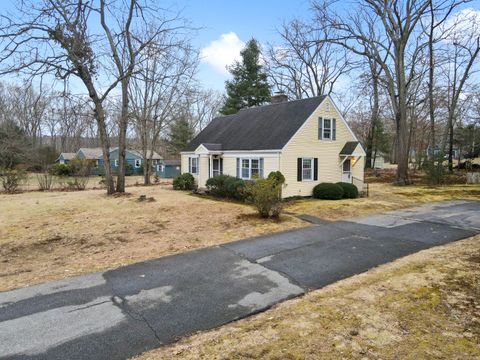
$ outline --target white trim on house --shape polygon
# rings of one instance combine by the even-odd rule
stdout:
[[[115,159],[114,162],[114,166],[117,167],[118,167],[118,159]]]
[[[328,118],[326,117],[322,117],[322,129],[321,140],[334,141],[333,138],[333,122],[334,118],[332,117]],[[326,131],[325,122],[327,119],[330,123],[330,125],[328,129],[330,133],[330,135],[327,139],[325,136],[325,129]]]
[[[251,154],[262,153],[262,154],[267,153],[278,154],[282,152],[282,149],[266,149],[264,150],[227,150],[215,151],[211,151],[208,153],[219,154],[240,154],[247,153]],[[199,154],[196,149],[195,151],[181,152],[179,153],[182,155],[192,155]]]
[[[140,168],[142,163],[141,159],[136,159],[134,160],[135,168]]]
[[[188,157],[188,173],[192,174],[193,175],[199,175],[199,157],[195,156],[192,156]],[[193,172],[192,173],[193,166],[192,164],[193,160],[196,160],[195,169],[197,171]]]
[[[238,166],[239,164],[239,174],[238,174],[241,179],[247,180],[251,180],[252,178],[252,169],[253,169],[252,165],[254,160],[258,161],[257,162],[258,177],[261,178],[265,177],[264,176],[264,162],[263,157],[238,157],[239,161]],[[243,165],[243,161],[248,159],[248,177],[243,176],[243,169],[247,169]]]

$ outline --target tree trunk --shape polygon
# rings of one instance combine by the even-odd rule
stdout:
[[[105,183],[107,190],[107,194],[110,195],[114,193],[115,189],[111,172],[110,161],[110,145],[107,131],[105,121],[105,113],[102,105],[100,101],[95,101],[94,114],[97,121],[102,148],[102,152],[104,161]]]
[[[449,142],[448,155],[448,169],[449,173],[453,173],[453,149],[454,135],[453,116],[449,116],[449,121],[448,125],[449,131],[449,139],[448,144]]]
[[[405,77],[404,54],[404,50],[401,44],[399,44],[396,50],[396,57],[395,68],[397,80],[397,95],[393,94],[393,101],[397,103],[395,117],[397,137],[397,142],[396,153],[398,164],[396,178],[396,184],[401,185],[407,185],[410,183],[408,173],[409,150],[408,145],[409,132],[407,118],[407,86]]]
[[[117,183],[116,191],[120,193],[125,193],[125,180],[126,164],[125,160],[126,150],[126,135],[128,123],[128,105],[129,107],[128,98],[128,83],[125,78],[122,82],[122,100],[121,117],[119,121],[119,130],[118,149],[119,157]]]

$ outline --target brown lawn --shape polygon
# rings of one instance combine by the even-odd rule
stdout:
[[[480,200],[480,185],[452,185],[433,187],[423,185],[402,187],[393,185],[386,183],[370,183],[369,197],[347,200],[334,201],[324,200],[320,201],[313,199],[305,199],[293,201],[287,205],[285,210],[289,213],[316,215],[321,218],[333,220],[351,218],[358,216],[388,211],[417,205],[428,202],[459,199],[473,199]]]
[[[285,302],[261,314],[229,324],[216,330],[196,334],[173,345],[157,349],[139,356],[137,360],[169,359],[413,359],[480,359],[480,235],[455,243],[423,251],[307,294],[303,297]]]
[[[148,187],[128,187],[129,196],[107,197],[104,190],[93,190],[74,192],[29,192],[12,195],[0,194],[0,291],[93,271],[111,268],[139,261],[222,243],[251,236],[307,225],[293,216],[283,216],[280,222],[262,220],[256,216],[252,208],[245,205],[209,200],[172,190],[168,187],[152,186]],[[153,197],[154,201],[137,202],[140,194]]]
[[[461,198],[480,198],[480,186],[454,185],[435,188],[429,188],[421,186],[399,187],[379,183],[370,185],[370,197],[352,200],[326,201],[308,199],[289,202],[286,206],[286,213],[279,222],[257,218],[251,206],[221,201],[217,201],[171,190],[171,186],[128,187],[129,196],[107,197],[104,190],[91,190],[75,192],[28,192],[12,195],[0,194],[0,291],[98,270],[108,269],[135,262],[227,242],[247,237],[310,225],[297,219],[293,215],[306,213],[329,219],[347,218],[414,205],[422,202]],[[138,197],[143,194],[148,198],[153,197],[154,201],[138,202]]]

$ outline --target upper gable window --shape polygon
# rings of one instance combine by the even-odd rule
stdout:
[[[336,140],[336,119],[330,118],[321,118],[320,116],[318,123],[318,139],[321,140]]]
[[[332,129],[331,127],[332,123],[331,119],[323,119],[323,133],[322,138],[325,139],[331,139],[331,135]]]
[[[326,105],[325,111],[328,112],[332,111],[331,110],[331,106],[329,102],[327,102]]]

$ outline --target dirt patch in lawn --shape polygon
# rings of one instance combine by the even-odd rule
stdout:
[[[480,268],[479,264],[480,236],[455,243],[423,251],[315,291],[297,299],[285,302],[261,314],[236,322],[215,330],[196,334],[175,344],[145,353],[137,358],[142,360],[165,359],[340,359],[480,359]]]
[[[127,195],[107,197],[104,190],[91,190],[80,192],[30,192],[12,195],[0,195],[0,291],[93,271],[108,269],[135,262],[263,234],[307,225],[293,216],[283,216],[279,222],[260,219],[249,206],[199,198],[183,192],[176,192],[166,187],[152,186],[148,187],[129,187]],[[139,201],[140,195],[145,195],[146,201]]]
[[[331,220],[350,218],[374,213],[378,213],[417,205],[428,202],[447,200],[464,199],[480,200],[480,185],[453,185],[433,187],[425,186],[394,186],[390,184],[378,183],[369,184],[370,189],[368,197],[356,199],[332,200],[320,200],[309,198],[301,200],[296,200],[287,204],[284,211],[297,214],[308,214]]]

